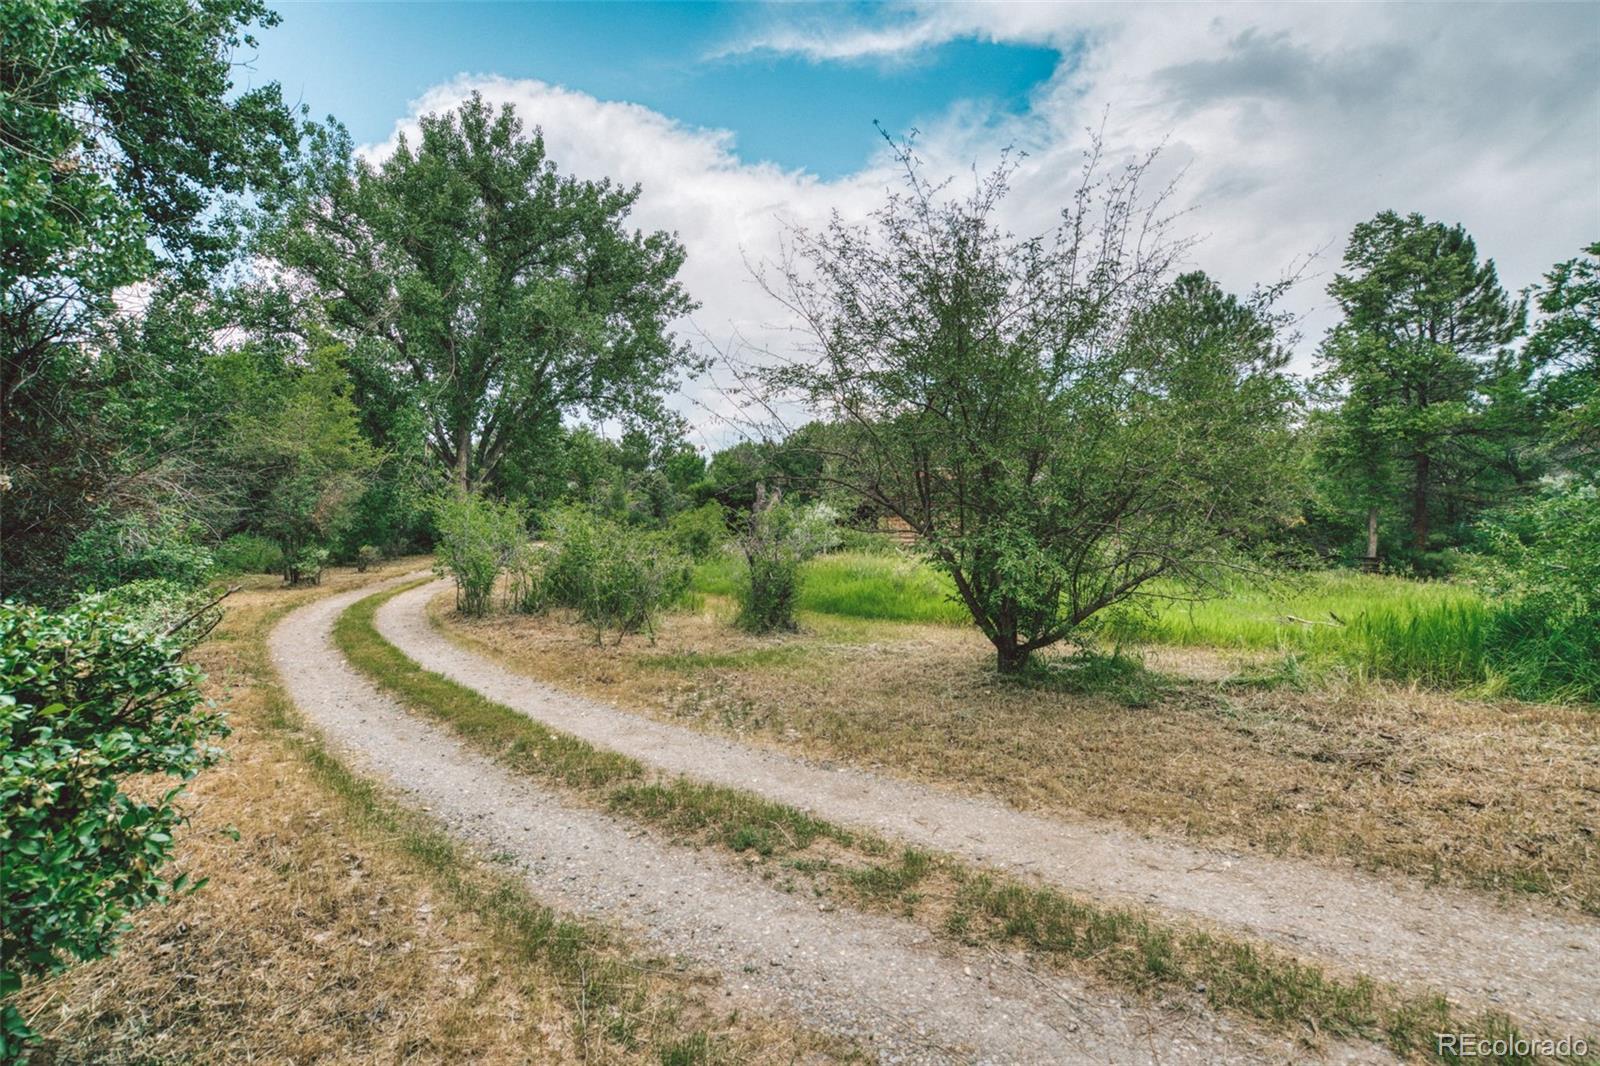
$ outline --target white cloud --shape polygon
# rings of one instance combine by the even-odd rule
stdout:
[[[923,132],[921,146],[935,167],[955,172],[991,166],[1007,142],[1028,150],[1006,213],[1019,232],[1047,229],[1073,187],[1087,127],[1102,123],[1112,159],[1134,156],[1165,140],[1165,169],[1187,168],[1180,195],[1191,231],[1204,236],[1194,261],[1236,290],[1277,278],[1287,267],[1320,248],[1326,253],[1289,303],[1308,317],[1300,368],[1330,319],[1323,290],[1352,225],[1387,207],[1463,224],[1498,262],[1505,285],[1517,289],[1600,235],[1600,39],[1600,7],[1588,5],[981,5],[939,5],[900,8],[869,23],[823,23],[808,9],[779,8],[770,27],[727,50],[785,52],[818,61],[901,58],[959,37],[1053,46],[1068,58],[1036,93],[1030,115],[996,117],[959,105]],[[781,219],[814,225],[835,209],[857,217],[877,203],[895,176],[881,154],[858,173],[835,181],[737,157],[732,133],[688,127],[639,105],[606,101],[536,81],[466,76],[425,93],[397,128],[414,127],[417,115],[450,107],[476,89],[543,128],[552,158],[567,172],[643,184],[636,224],[676,231],[689,250],[684,282],[702,305],[693,325],[720,342],[736,332],[776,344],[779,311],[756,289],[744,263],[775,253]],[[713,423],[687,399],[682,407],[718,439]],[[692,386],[690,397],[715,405],[711,389]]]

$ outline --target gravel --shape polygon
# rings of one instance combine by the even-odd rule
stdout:
[[[1600,1028],[1600,924],[1532,901],[1508,904],[1469,891],[1362,873],[1349,867],[1206,848],[1136,834],[1120,827],[1026,814],[996,802],[846,767],[829,766],[649,719],[542,684],[450,641],[427,618],[426,605],[445,585],[433,583],[397,596],[377,612],[377,629],[416,662],[538,721],[672,773],[753,791],[840,824],[858,827],[1104,899],[1139,903],[1266,939],[1346,971],[1358,971],[1415,988],[1440,990],[1462,1005],[1503,1010],[1559,1034]]]
[[[669,844],[627,822],[575,805],[463,747],[449,732],[406,712],[347,665],[330,644],[331,625],[341,611],[378,585],[312,602],[287,616],[270,637],[273,661],[293,701],[338,751],[466,840],[520,870],[534,894],[552,906],[617,925],[657,953],[684,958],[720,971],[728,1003],[797,1017],[807,1025],[859,1041],[886,1062],[1171,1063],[1289,1062],[1304,1059],[1305,1051],[1186,1005],[1157,1008],[1033,968],[1020,956],[938,945],[928,931],[910,922],[843,909],[823,911],[815,900],[783,891],[718,854]],[[412,596],[387,615],[388,628],[418,614],[424,598]],[[1375,1061],[1376,1048],[1329,1052],[1344,1061]]]

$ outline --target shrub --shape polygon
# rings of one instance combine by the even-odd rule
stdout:
[[[90,596],[61,613],[9,603],[0,604],[0,816],[7,840],[0,852],[0,886],[4,909],[0,929],[0,996],[15,992],[23,981],[108,953],[130,910],[185,887],[183,875],[168,881],[161,872],[173,846],[173,830],[184,818],[175,801],[181,785],[141,800],[122,788],[134,776],[162,775],[186,780],[220,756],[211,742],[227,732],[220,716],[201,702],[197,670],[180,662],[183,642],[122,616],[106,596]],[[9,1045],[27,1036],[21,1016],[9,1005],[4,1008],[4,1034]]]
[[[274,541],[253,533],[240,533],[229,537],[216,548],[214,554],[218,571],[227,574],[260,573],[282,573],[284,560],[282,548]]]
[[[758,486],[756,501],[739,545],[747,564],[746,579],[739,590],[740,610],[737,624],[754,633],[796,628],[795,614],[798,604],[801,564],[809,558],[838,544],[837,513],[826,504],[818,503],[803,510],[783,501],[779,489],[768,495],[763,486]]]
[[[150,518],[138,513],[103,519],[81,532],[69,548],[65,559],[68,569],[74,573],[80,587],[101,590],[137,580],[162,580],[193,587],[205,582],[216,566],[212,552],[197,540],[199,529],[183,519],[170,516]]]
[[[629,529],[580,507],[554,511],[545,522],[549,544],[539,551],[533,565],[538,574],[525,580],[524,604],[537,609],[552,605],[572,608],[594,628],[597,643],[610,630],[617,630],[619,640],[627,633],[645,631],[653,638],[655,618],[688,589],[691,563],[666,534]]]
[[[697,508],[679,513],[668,522],[667,531],[673,543],[694,562],[701,562],[716,555],[729,538],[725,509],[715,501],[709,501]]]
[[[1489,552],[1475,564],[1475,577],[1495,607],[1486,626],[1489,666],[1517,696],[1535,699],[1561,698],[1600,701],[1600,486],[1571,478],[1548,486],[1540,495],[1489,520],[1482,531]]]
[[[466,615],[481,616],[489,611],[496,582],[500,574],[526,542],[525,520],[521,510],[513,504],[497,502],[476,494],[449,494],[437,498],[434,505],[438,540],[439,566],[454,577],[457,590],[457,609]]]
[[[329,552],[326,548],[313,544],[300,547],[284,560],[284,575],[286,583],[292,585],[310,584],[319,585],[329,557]]]
[[[380,563],[383,555],[379,549],[371,545],[362,545],[357,551],[355,557],[355,564],[358,572],[365,573],[372,567]]]

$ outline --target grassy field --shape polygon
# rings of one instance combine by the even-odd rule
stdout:
[[[1097,619],[1096,636],[1116,644],[1150,644],[1284,652],[1342,666],[1363,676],[1449,687],[1481,685],[1494,679],[1484,651],[1488,611],[1478,593],[1460,585],[1327,570],[1265,582],[1239,579],[1220,597],[1195,601],[1173,586],[1154,586],[1154,596],[1137,605],[1114,610]],[[947,578],[916,558],[895,554],[836,553],[809,561],[803,571],[801,610],[855,619],[962,625],[971,621]],[[737,591],[741,566],[731,556],[703,564],[695,572],[694,589],[705,594],[731,596]]]

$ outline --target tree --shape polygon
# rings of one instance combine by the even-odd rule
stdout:
[[[906,190],[890,197],[867,227],[834,220],[823,232],[796,231],[793,254],[762,280],[806,325],[808,349],[761,372],[767,403],[802,402],[837,424],[819,474],[909,524],[995,648],[1000,672],[1019,672],[1035,651],[1063,640],[1108,606],[1153,595],[1152,580],[1201,589],[1233,553],[1232,545],[1286,510],[1285,445],[1291,389],[1279,371],[1286,359],[1266,300],[1239,302],[1199,274],[1169,280],[1183,246],[1167,238],[1161,197],[1141,196],[1149,160],[1104,177],[1092,156],[1083,183],[1051,234],[1017,239],[995,223],[1010,172],[1004,165],[965,198],[945,199],[906,147]]]
[[[1339,395],[1327,460],[1330,474],[1352,485],[1368,516],[1369,550],[1375,548],[1377,515],[1403,492],[1412,552],[1427,552],[1432,518],[1443,500],[1447,516],[1462,522],[1487,501],[1474,495],[1474,485],[1491,471],[1524,480],[1511,439],[1519,419],[1502,417],[1521,395],[1519,368],[1506,349],[1523,328],[1524,308],[1501,289],[1492,259],[1479,263],[1475,244],[1463,228],[1387,211],[1355,227],[1345,253],[1343,267],[1328,288],[1345,316],[1329,333],[1321,349],[1324,386]]]
[[[295,195],[263,228],[263,248],[311,283],[326,306],[331,328],[353,345],[372,340],[389,374],[409,385],[426,417],[428,446],[462,491],[490,482],[514,446],[549,441],[564,415],[652,414],[673,374],[691,364],[687,348],[669,333],[669,323],[694,307],[675,279],[685,253],[670,234],[630,232],[624,227],[640,190],[562,176],[547,157],[539,131],[528,137],[509,105],[497,112],[477,94],[454,112],[425,117],[416,147],[403,137],[392,156],[378,167],[354,158],[348,136],[337,124],[316,134]]]
[[[1537,307],[1542,316],[1524,348],[1524,356],[1538,376],[1538,400],[1544,420],[1550,424],[1558,461],[1593,475],[1600,474],[1600,241],[1588,245],[1583,256],[1561,262],[1550,270],[1537,296]]]
[[[251,524],[282,547],[285,582],[317,581],[328,555],[327,544],[364,487],[364,478],[376,465],[379,458],[360,433],[356,409],[350,399],[348,377],[339,362],[341,351],[336,345],[312,350],[301,365],[281,363],[275,353],[245,349],[232,354],[228,389],[237,398],[229,439],[234,465],[247,473],[251,488]]]
[[[168,314],[192,310],[169,293],[193,289],[205,272],[227,260],[235,243],[228,202],[237,195],[267,189],[282,178],[297,141],[295,124],[275,84],[239,93],[232,87],[233,51],[252,42],[247,30],[277,21],[258,0],[151,0],[133,5],[105,0],[10,0],[0,7],[0,437],[5,443],[0,518],[3,591],[45,595],[57,590],[65,545],[136,488],[172,487],[177,471],[173,422],[129,423],[116,417],[128,411],[130,382],[157,381],[176,366],[169,351],[140,352],[132,343],[142,312],[117,307],[114,292],[150,278],[161,295],[151,306]],[[147,404],[150,416],[173,415],[181,403]],[[157,372],[128,378],[126,370],[143,361]],[[134,447],[122,447],[124,430],[137,438]]]

